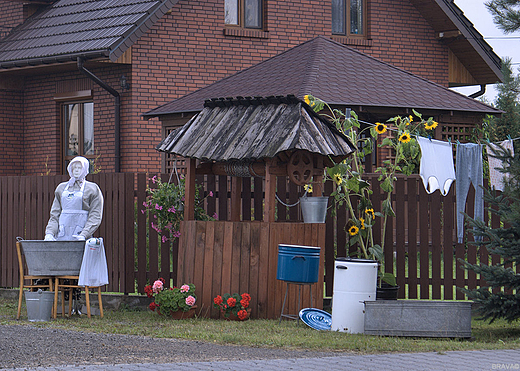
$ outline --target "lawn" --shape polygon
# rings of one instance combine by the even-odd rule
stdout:
[[[320,351],[354,352],[360,354],[366,354],[388,352],[441,352],[457,350],[506,349],[520,348],[520,322],[509,323],[502,321],[497,321],[491,325],[474,319],[472,323],[472,339],[445,339],[423,338],[383,337],[314,330],[301,323],[297,326],[295,321],[283,321],[280,325],[277,320],[251,320],[239,322],[198,318],[187,320],[173,320],[150,311],[138,311],[127,308],[117,311],[106,311],[103,319],[96,316],[89,320],[86,316],[58,319],[47,322],[27,322],[25,306],[22,310],[22,319],[16,321],[17,299],[0,298],[0,325],[19,325],[113,334],[122,334],[148,336],[158,338],[173,338],[225,344],[241,345],[257,347],[273,347],[289,349],[304,349]]]

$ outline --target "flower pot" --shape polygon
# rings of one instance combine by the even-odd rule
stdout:
[[[328,197],[301,197],[300,202],[304,223],[325,223],[326,215],[327,211]]]
[[[185,312],[181,310],[173,312],[170,312],[170,317],[171,315],[172,319],[187,319],[195,317],[197,305],[193,305],[189,310]]]
[[[221,311],[221,316],[225,319],[229,321],[244,321],[249,319],[251,311],[251,308],[247,308],[246,310],[247,314],[246,318],[243,319],[243,320],[239,318],[239,317],[232,313],[230,313],[228,317],[225,317],[224,311]]]
[[[400,286],[392,286],[384,282],[383,282],[380,288],[379,285],[376,290],[376,300],[397,300],[398,294],[398,293]]]

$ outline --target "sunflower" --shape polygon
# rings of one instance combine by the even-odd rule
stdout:
[[[304,98],[304,102],[310,106],[314,106],[314,102],[312,101],[311,103],[311,96],[309,95],[305,95]]]
[[[313,192],[313,188],[311,184],[305,184],[304,186],[304,190],[309,193],[312,193]]]
[[[411,115],[409,115],[409,123],[412,123],[413,119],[413,116]]]
[[[438,125],[438,122],[434,121],[432,121],[431,124],[428,124],[428,122],[425,123],[425,129],[427,130],[431,130],[435,129]]]
[[[368,215],[370,215],[372,219],[375,219],[375,216],[373,208],[369,208],[371,209],[365,209],[365,213]]]
[[[363,231],[365,228],[364,220],[363,218],[359,218],[360,223],[361,225],[360,227]]]
[[[377,122],[375,125],[375,130],[378,134],[382,134],[386,132],[387,130],[387,126],[384,124]]]
[[[336,183],[338,186],[342,184],[343,180],[340,174],[339,173],[335,173],[337,174],[334,174],[333,178]]]
[[[354,236],[358,234],[359,230],[360,229],[356,226],[355,225],[351,226],[348,230],[348,234],[349,232],[350,236]]]
[[[403,143],[407,143],[410,142],[411,138],[410,134],[407,132],[403,132],[399,137],[399,141]]]

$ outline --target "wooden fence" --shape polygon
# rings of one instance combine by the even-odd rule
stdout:
[[[393,203],[397,216],[392,220],[386,237],[385,270],[396,273],[401,297],[428,299],[464,299],[464,295],[455,288],[463,286],[473,288],[480,285],[479,277],[475,273],[463,271],[456,259],[465,259],[472,263],[479,261],[497,263],[500,258],[469,244],[458,244],[456,238],[455,183],[446,197],[441,196],[438,191],[430,195],[426,193],[419,176],[398,177]],[[146,187],[154,185],[146,174],[101,174],[89,175],[89,180],[97,183],[103,191],[105,202],[103,221],[96,235],[104,237],[110,280],[107,291],[126,293],[143,292],[143,286],[159,277],[176,280],[177,243],[161,243],[156,232],[151,228],[150,221],[141,211],[146,197]],[[16,237],[42,240],[56,185],[68,178],[63,176],[0,177],[0,262],[1,266],[0,287],[18,287],[18,275],[15,250]],[[325,273],[325,296],[331,296],[335,258],[350,255],[347,247],[348,237],[343,228],[349,217],[344,207],[340,208],[334,218],[329,208],[326,224]],[[230,178],[225,176],[198,176],[206,196],[211,191],[214,196],[205,198],[205,207],[209,215],[218,214],[218,220],[229,220]],[[261,178],[242,178],[242,190],[252,190],[242,193],[242,220],[262,220],[263,182]],[[296,204],[303,190],[279,176],[276,195],[287,205]],[[277,221],[302,221],[299,206],[287,207],[278,203]],[[376,211],[385,195],[378,188],[377,175],[367,175],[368,180],[373,184],[374,192],[372,200]],[[467,213],[472,216],[474,193],[472,188],[468,196]],[[380,225],[374,229],[376,242],[382,237]],[[325,184],[325,195],[332,192],[333,184],[329,182]],[[495,228],[501,222],[494,216],[490,222]],[[167,175],[162,175],[163,180],[168,181]]]

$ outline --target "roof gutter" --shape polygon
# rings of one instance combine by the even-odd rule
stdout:
[[[114,111],[115,115],[114,124],[114,135],[115,147],[114,164],[115,172],[118,173],[120,172],[120,105],[120,94],[114,89],[108,85],[95,75],[84,67],[84,61],[81,57],[77,57],[77,63],[78,69],[88,77],[104,89],[114,96],[115,100],[115,104]]]
[[[468,96],[471,98],[476,98],[482,96],[486,91],[486,85],[482,84],[484,85],[480,85],[480,90]]]

